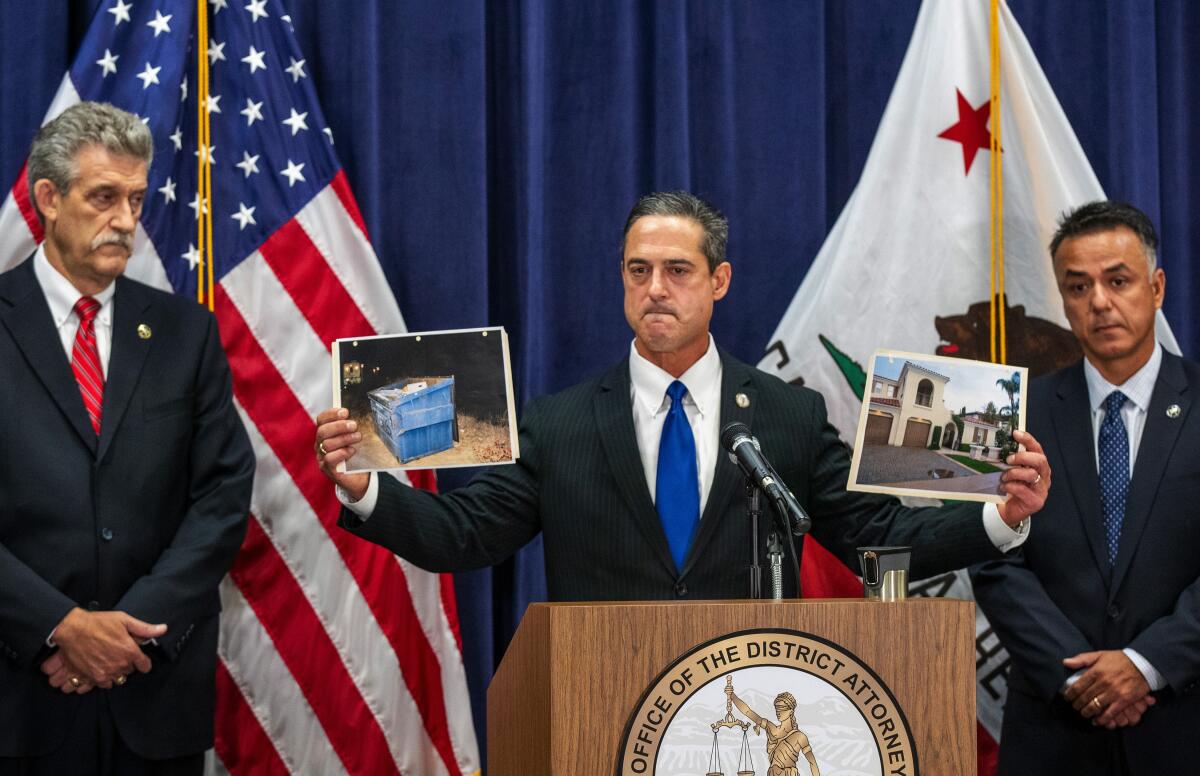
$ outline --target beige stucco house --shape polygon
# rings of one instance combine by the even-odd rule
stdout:
[[[864,445],[880,445],[929,447],[935,427],[942,429],[939,441],[944,446],[953,445],[957,440],[957,427],[952,420],[952,412],[944,405],[944,390],[949,378],[909,361],[904,364],[896,380],[876,376],[872,378],[864,438]],[[952,435],[948,443],[944,439],[947,433]]]

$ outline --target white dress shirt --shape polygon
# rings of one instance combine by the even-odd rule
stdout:
[[[73,309],[78,300],[83,296],[66,277],[51,265],[45,254],[44,244],[39,246],[32,259],[35,276],[44,294],[68,361],[70,361],[74,342],[80,321]],[[91,296],[101,305],[94,320],[96,341],[102,372],[107,379],[107,369],[111,352],[113,305],[116,283],[110,283],[104,290]]]
[[[1119,386],[1109,383],[1088,360],[1084,358],[1084,371],[1089,397],[1093,430],[1093,444],[1097,468],[1099,472],[1098,435],[1105,413],[1104,406],[1106,398],[1113,390],[1120,390],[1127,398],[1120,411],[1128,435],[1130,476],[1133,470],[1152,395],[1162,363],[1162,346],[1157,344],[1152,355],[1145,365]],[[1158,690],[1167,686],[1164,677],[1137,651],[1127,647],[1123,651],[1143,675],[1152,690]],[[1083,674],[1082,668],[1067,679],[1064,688],[1068,687]]]
[[[683,407],[695,440],[701,516],[704,511],[715,475],[719,444],[721,383],[723,374],[721,362],[710,333],[708,349],[679,379],[642,357],[631,343],[629,363],[633,419],[639,453],[651,499],[656,502],[657,465],[662,429],[672,402],[665,392],[677,378],[688,389],[682,401]]]

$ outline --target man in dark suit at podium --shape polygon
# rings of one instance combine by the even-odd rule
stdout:
[[[1149,218],[1129,205],[1095,201],[1064,218],[1050,248],[1065,312],[1086,360],[1030,385],[1028,426],[1045,444],[1046,454],[1060,480],[1021,551],[972,571],[976,596],[1011,657],[999,763],[1001,775],[1195,773],[1200,766],[1200,525],[1194,510],[1200,499],[1200,415],[1192,405],[1200,384],[1200,366],[1165,352],[1155,339],[1155,317],[1164,297],[1165,277],[1154,261],[1157,238]]]
[[[1051,473],[1036,441],[1027,436],[1003,482],[1011,498],[1001,506],[904,509],[895,499],[846,491],[849,452],[827,420],[823,397],[810,389],[793,387],[718,350],[708,330],[714,304],[727,294],[733,269],[725,259],[727,221],[714,207],[687,192],[666,192],[641,197],[627,219],[621,273],[625,291],[625,315],[635,335],[628,357],[599,377],[530,403],[521,422],[519,462],[489,470],[461,489],[440,496],[406,487],[389,475],[337,474],[333,468],[350,457],[361,437],[344,408],[320,413],[315,443],[319,466],[337,485],[344,505],[341,526],[433,571],[457,571],[494,565],[543,532],[548,593],[552,600],[708,599],[748,596],[748,523],[744,516],[742,473],[719,448],[719,430],[735,420],[752,428],[764,453],[813,518],[813,536],[851,565],[857,545],[913,544],[913,573],[920,577],[997,556],[1024,540],[1028,516],[1042,508]],[[795,595],[795,581],[786,574],[784,594]],[[766,518],[760,525],[762,543],[771,523]]]

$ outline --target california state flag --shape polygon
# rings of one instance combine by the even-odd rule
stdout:
[[[991,116],[989,2],[925,1],[859,182],[777,328],[760,367],[789,381],[800,381],[826,396],[830,418],[848,440],[855,436],[864,376],[862,368],[877,347],[989,360],[990,232],[989,168],[991,136],[997,117]],[[1062,311],[1047,248],[1062,212],[1105,195],[1028,43],[1008,8],[1000,3],[1002,185],[1008,362],[1029,367],[1032,376],[1054,371],[1081,356]],[[977,622],[981,772],[992,771],[994,742],[998,741],[1007,659],[982,615]],[[914,586],[918,592],[970,598],[969,582],[963,572]],[[1160,314],[1159,339],[1172,351],[1179,349]]]

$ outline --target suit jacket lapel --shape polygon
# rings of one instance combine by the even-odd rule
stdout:
[[[1187,394],[1187,380],[1178,358],[1164,352],[1159,374],[1151,399],[1142,433],[1126,503],[1124,518],[1112,582],[1109,590],[1110,600],[1116,593],[1130,564],[1146,525],[1158,488],[1179,435],[1187,419],[1190,406],[1190,398]],[[1167,416],[1167,408],[1176,404],[1181,411],[1174,417]]]
[[[701,555],[705,547],[716,533],[720,520],[727,510],[734,495],[743,493],[743,477],[739,468],[722,449],[718,449],[714,478],[696,536],[690,548],[685,564],[685,573]],[[743,365],[728,358],[724,352],[719,350],[723,368],[720,405],[720,429],[733,422],[741,422],[751,427],[755,406],[756,392],[751,383],[749,370]],[[738,394],[746,396],[745,407],[738,406],[737,398]],[[764,506],[764,512],[770,506]]]
[[[603,448],[616,483],[635,523],[660,560],[674,577],[677,573],[659,516],[651,499],[639,453],[633,421],[628,364],[627,358],[602,378],[594,403],[595,418]]]
[[[99,446],[97,457],[102,460],[111,443],[114,435],[129,405],[151,345],[153,332],[159,322],[154,316],[149,297],[140,287],[118,277],[114,301],[112,344],[105,386]],[[148,325],[151,336],[144,339],[138,334],[139,324]]]
[[[1109,573],[1102,518],[1103,512],[1100,497],[1100,485],[1095,463],[1095,448],[1089,396],[1081,362],[1063,375],[1058,385],[1057,398],[1059,406],[1050,413],[1066,469],[1066,478],[1076,504],[1077,513],[1098,571],[1107,583]]]
[[[27,260],[8,274],[10,282],[4,293],[4,303],[0,305],[0,317],[23,353],[30,367],[86,446],[94,453],[97,449],[97,439],[89,420],[74,376],[44,296],[34,274],[32,260]]]

